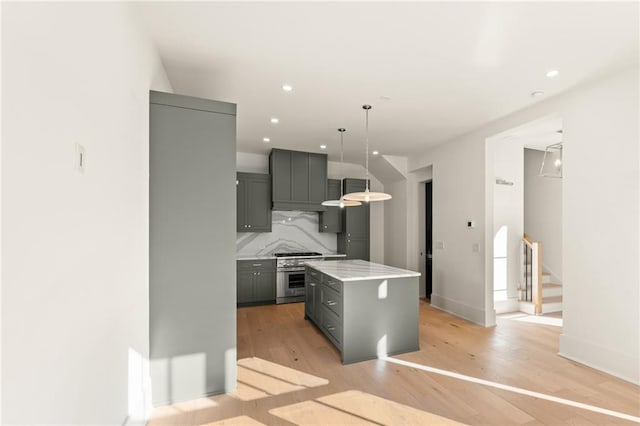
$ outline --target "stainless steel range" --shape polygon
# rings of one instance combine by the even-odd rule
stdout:
[[[277,272],[276,283],[277,287],[276,296],[276,303],[279,304],[304,301],[305,289],[305,271],[304,262],[310,259],[323,259],[322,253],[312,252],[300,252],[298,253],[276,253],[277,261]]]

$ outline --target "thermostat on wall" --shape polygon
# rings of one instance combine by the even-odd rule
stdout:
[[[467,228],[472,229],[470,228],[475,228],[475,222],[471,220],[468,220],[466,223]]]

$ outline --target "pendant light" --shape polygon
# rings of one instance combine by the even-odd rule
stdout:
[[[362,107],[366,113],[366,135],[365,142],[366,140],[365,163],[366,172],[365,183],[366,187],[364,192],[358,192],[345,194],[343,198],[347,200],[370,202],[371,201],[382,201],[391,199],[392,195],[381,192],[371,192],[369,188],[369,171],[368,167],[369,163],[369,121],[368,117],[369,111],[372,107],[369,105],[363,105]]]
[[[321,203],[324,206],[330,206],[343,208],[345,207],[358,206],[362,204],[358,201],[344,200],[343,190],[342,179],[341,177],[340,189],[341,187],[341,196],[339,200],[328,200]],[[343,142],[343,134],[347,130],[343,128],[339,128],[338,131],[340,132],[341,142],[340,172],[340,176],[344,175],[343,174],[344,151]]]

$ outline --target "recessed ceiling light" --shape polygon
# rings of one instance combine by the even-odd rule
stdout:
[[[327,148],[327,145],[322,144],[321,146],[320,144],[320,148],[324,150],[325,149]]]
[[[272,117],[270,120],[270,121],[272,124],[276,124],[279,123],[279,119],[275,117]]]
[[[382,100],[386,100],[385,101],[391,100],[391,98],[389,96],[384,95],[380,96],[381,101]]]
[[[294,88],[290,85],[286,84],[282,86],[282,90],[286,91],[287,92],[291,92],[293,89]]]
[[[264,143],[269,143],[271,141],[269,137],[264,137],[263,140]]]
[[[374,155],[379,155],[379,151],[375,150],[371,153]]]
[[[544,94],[544,92],[542,91],[535,91],[531,93],[531,97],[536,98],[542,97]]]
[[[559,71],[554,69],[553,70],[549,70],[546,74],[547,77],[550,78],[556,77],[559,73]]]

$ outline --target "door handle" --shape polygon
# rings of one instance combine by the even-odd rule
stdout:
[[[328,300],[327,303],[328,306],[334,306],[338,303],[337,302],[330,300]]]

